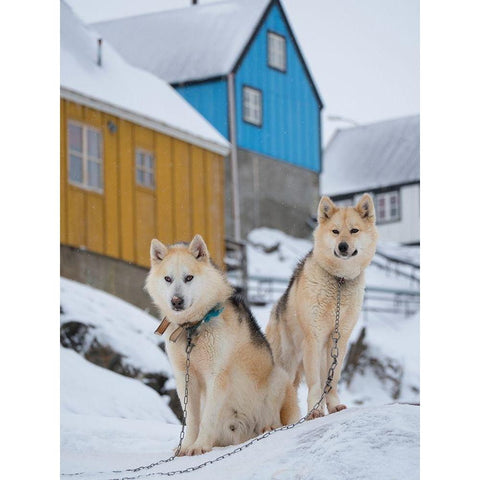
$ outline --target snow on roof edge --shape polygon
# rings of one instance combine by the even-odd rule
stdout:
[[[61,0],[61,41],[60,78],[61,96],[118,116],[129,119],[134,122],[226,156],[230,150],[230,143],[210,122],[165,81],[144,70],[137,68],[125,61],[117,51],[107,42],[102,43],[102,65],[98,64],[97,35],[77,17],[69,5]]]
[[[124,119],[145,127],[187,142],[225,156],[230,152],[231,146],[230,142],[225,140],[225,143],[218,143],[212,140],[208,140],[201,136],[194,135],[193,133],[169,125],[160,121],[141,114],[107,102],[102,99],[93,97],[72,89],[61,86],[60,96],[66,100],[73,101],[84,105]]]

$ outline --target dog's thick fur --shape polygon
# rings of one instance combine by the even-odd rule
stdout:
[[[298,265],[284,294],[273,308],[265,334],[271,345],[275,362],[284,367],[296,389],[304,374],[308,389],[308,412],[312,409],[321,397],[331,362],[330,354],[332,346],[331,334],[334,327],[337,298],[338,278],[344,278],[345,282],[341,288],[341,301],[339,329],[341,335],[338,344],[339,355],[331,390],[326,396],[326,404],[329,414],[346,408],[340,401],[337,391],[337,384],[345,355],[348,340],[358,319],[362,304],[365,284],[364,271],[371,261],[375,252],[377,236],[373,199],[365,193],[355,207],[338,207],[327,197],[322,197],[318,209],[318,225],[314,233],[314,248]],[[324,415],[325,398],[319,409],[312,411],[310,418]]]
[[[186,334],[174,343],[168,340],[172,332],[180,326],[195,324],[203,319],[206,314],[218,304],[224,308],[220,315],[200,325],[193,340],[195,345],[191,353],[191,364],[189,374],[186,435],[179,455],[195,455],[209,451],[213,447],[241,443],[263,432],[296,421],[300,415],[296,393],[285,371],[274,363],[270,347],[247,306],[239,296],[235,295],[225,276],[210,260],[207,248],[201,236],[196,235],[190,244],[176,244],[169,247],[154,239],[151,245],[151,269],[146,282],[146,289],[161,312],[171,323],[165,333],[167,354],[173,367],[179,399],[183,403],[185,386]],[[174,299],[177,303],[179,298],[183,299],[182,309],[172,308]]]

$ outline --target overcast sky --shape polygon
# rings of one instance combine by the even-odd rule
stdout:
[[[419,113],[419,0],[281,0],[316,82],[325,105],[323,120],[324,145],[336,128],[348,127],[352,124],[345,121],[330,120],[330,116],[339,116],[360,124]],[[125,16],[187,6],[192,0],[67,0],[79,16],[87,23]],[[199,0],[200,4],[218,0]]]

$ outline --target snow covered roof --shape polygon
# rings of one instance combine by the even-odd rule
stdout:
[[[97,65],[97,48],[98,35],[83,25],[66,3],[61,1],[61,97],[66,98],[121,117],[150,128],[224,155],[229,151],[229,142],[197,111],[176,92],[169,84],[153,75],[130,65],[105,41],[102,45],[102,66]]]
[[[419,149],[420,143],[419,116],[415,115],[336,131],[325,151],[323,160],[324,166],[321,178],[321,192],[330,195],[337,195],[357,192],[410,182],[419,181],[420,177],[420,154]]]
[[[138,67],[151,72],[170,83],[179,83],[187,81],[205,79],[228,74],[233,68],[248,42],[271,0],[229,0],[192,6],[179,9],[147,14],[92,24],[94,28],[117,48],[127,61]]]

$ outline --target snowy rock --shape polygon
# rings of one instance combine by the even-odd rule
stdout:
[[[167,388],[166,383],[172,376],[171,368],[163,348],[163,341],[153,333],[158,324],[157,320],[139,309],[111,295],[73,281],[61,278],[61,315],[60,340],[63,347],[70,348],[94,364],[125,376],[137,379],[155,390],[161,395],[168,395],[173,409],[181,417],[181,411],[175,388]]]

